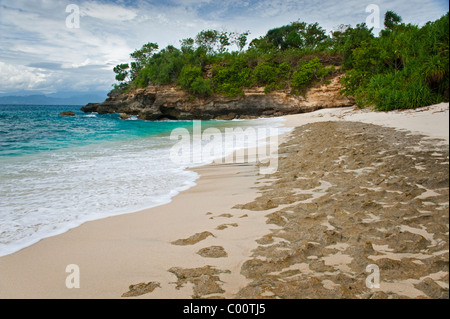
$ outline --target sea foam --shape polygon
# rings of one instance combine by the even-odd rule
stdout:
[[[18,156],[0,156],[0,179],[1,183],[0,198],[0,256],[10,254],[50,236],[60,234],[85,222],[111,216],[133,212],[167,203],[178,193],[195,185],[198,174],[186,168],[206,164],[211,160],[181,165],[170,160],[170,149],[177,142],[171,140],[168,132],[129,139],[115,139],[40,152]],[[281,122],[277,119],[269,119],[229,123],[234,126],[273,127],[279,126]],[[236,148],[232,145],[226,145],[223,155],[228,155]],[[136,125],[145,124],[135,120]],[[224,128],[227,123],[220,123]]]

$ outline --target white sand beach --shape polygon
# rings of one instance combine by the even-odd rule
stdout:
[[[253,163],[243,164],[213,164],[194,169],[200,174],[197,185],[179,194],[168,204],[137,212],[88,222],[63,234],[48,238],[15,253],[0,258],[0,298],[120,298],[129,291],[129,286],[144,283],[133,294],[135,298],[248,297],[277,297],[276,289],[255,290],[258,283],[241,268],[251,258],[254,250],[263,245],[261,239],[270,234],[271,229],[280,227],[267,222],[267,215],[290,205],[285,203],[265,210],[258,210],[234,207],[254,201],[263,193],[259,187],[272,183],[270,176],[261,176]],[[449,103],[442,103],[419,109],[384,113],[350,108],[324,109],[310,113],[285,116],[285,126],[292,128],[318,122],[360,122],[423,135],[430,139],[440,139],[438,146],[448,150],[449,136]],[[429,280],[448,292],[448,268],[446,273],[438,269],[427,275],[420,274],[419,278],[402,278],[397,285],[394,279],[384,283],[377,291],[387,294],[378,297],[434,297],[430,292],[420,283]],[[335,254],[305,258],[309,261],[322,258],[325,265],[346,273],[353,267],[345,257],[352,244],[343,241],[334,244]],[[448,222],[446,226],[446,242],[429,228],[408,224],[409,233],[416,232],[430,242],[424,248],[439,244],[439,250],[432,256],[446,256],[448,265]],[[303,262],[292,261],[283,271],[289,270],[311,278],[321,270]],[[80,288],[66,288],[66,278],[70,275],[65,268],[72,264],[78,265],[80,273]],[[393,247],[383,246],[374,239],[372,243],[374,251],[369,256],[382,256],[394,259],[401,251],[390,251]],[[321,276],[319,283],[331,292],[338,283]],[[427,251],[413,253],[417,264],[426,262]],[[289,141],[294,133],[288,133],[279,139],[280,143]],[[339,227],[330,219],[330,223],[322,226],[324,230]],[[243,295],[241,290],[253,282],[254,289]],[[362,298],[367,295],[344,295],[335,297]],[[378,215],[367,216],[363,218],[377,220]],[[448,212],[448,194],[447,205],[438,206]],[[153,282],[152,288],[147,290],[144,285]],[[276,238],[272,243],[281,243],[282,239]],[[423,144],[410,145],[419,149]],[[374,264],[380,258],[373,257]],[[448,171],[448,156],[446,160]]]

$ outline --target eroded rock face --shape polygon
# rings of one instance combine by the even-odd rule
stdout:
[[[185,120],[200,119],[204,120],[215,119],[231,120],[237,118],[245,119],[266,116],[279,116],[309,112],[323,108],[342,107],[355,105],[353,99],[339,95],[341,88],[340,79],[342,74],[333,78],[329,84],[311,88],[303,96],[291,94],[289,90],[285,91],[274,91],[265,95],[263,87],[245,90],[243,96],[232,98],[218,95],[206,98],[197,98],[178,88],[165,85],[150,85],[145,88],[137,89],[125,94],[109,97],[104,103],[89,103],[80,110],[86,112],[96,112],[100,114],[111,113],[124,113],[132,115],[137,115],[140,120]]]

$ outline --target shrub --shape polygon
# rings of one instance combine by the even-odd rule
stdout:
[[[246,66],[245,60],[241,60],[238,56],[230,59],[229,64],[225,65],[216,65],[213,69],[213,84],[214,92],[221,93],[227,96],[232,97],[238,96],[243,94],[243,88],[251,86],[251,82],[250,82],[252,70]]]
[[[180,75],[178,79],[178,83],[180,84],[183,89],[189,89],[194,81],[195,80],[202,75],[202,71],[200,67],[188,65],[185,65],[181,70]]]
[[[318,58],[315,58],[302,65],[299,70],[295,71],[293,75],[292,81],[292,85],[295,87],[300,88],[305,86],[309,84],[312,80],[317,72],[322,68],[322,64],[319,62]]]
[[[283,80],[288,80],[290,77],[291,68],[288,63],[284,62],[282,62],[282,63],[278,65],[277,71],[277,75],[278,79]]]
[[[272,84],[268,84],[264,89],[264,93],[267,94],[276,89],[276,87],[275,83],[270,83]]]
[[[208,96],[212,95],[212,92],[210,80],[204,79],[200,76],[198,76],[191,84],[189,90],[192,93],[196,95],[204,96]]]
[[[277,71],[278,71],[277,67],[272,64],[272,63],[265,62],[257,65],[253,71],[253,77],[255,84],[260,85],[265,85],[269,84],[274,83],[277,81],[278,77]]]

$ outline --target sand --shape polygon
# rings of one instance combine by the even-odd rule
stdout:
[[[16,253],[0,258],[0,298],[443,298],[448,297],[448,180],[442,175],[448,172],[449,110],[448,102],[416,110],[381,113],[350,108],[326,109],[311,113],[287,116],[284,124],[297,130],[280,138],[280,159],[278,173],[262,176],[254,164],[214,164],[194,169],[201,175],[196,186],[177,195],[171,203],[134,213],[88,222],[63,234],[45,239]],[[365,283],[367,275],[364,268],[371,263],[380,266],[380,288],[368,288]],[[79,270],[79,288],[67,288],[66,281],[72,274],[66,271],[67,266],[75,264]],[[379,178],[398,168],[392,180]],[[301,160],[290,157],[301,153]],[[346,187],[353,192],[346,193],[341,190]]]

